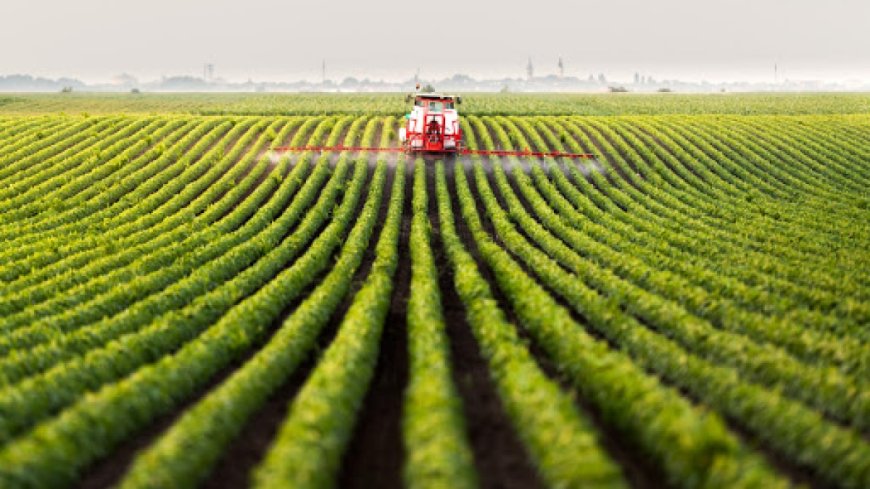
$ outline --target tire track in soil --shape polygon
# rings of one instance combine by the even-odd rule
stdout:
[[[357,425],[342,460],[342,466],[338,481],[338,488],[372,488],[389,489],[402,487],[402,470],[404,463],[404,452],[402,438],[402,419],[404,392],[408,382],[409,365],[407,339],[406,310],[410,286],[411,268],[408,242],[411,222],[411,190],[413,186],[413,165],[408,164],[405,176],[405,190],[399,247],[399,259],[394,278],[394,287],[390,307],[383,330],[375,373],[358,417]],[[394,175],[392,168],[389,174]]]
[[[453,286],[453,271],[442,242],[437,207],[434,166],[427,168],[427,192],[430,197],[429,206],[429,218],[432,228],[432,246],[442,298],[442,304],[449,342],[453,381],[462,400],[462,408],[479,482],[482,488],[521,489],[543,488],[544,484],[527,454],[501,402],[487,365],[465,316],[465,307]],[[482,275],[491,284],[495,284],[492,275],[481,259],[469,230],[455,205],[458,201],[453,180],[453,165],[462,164],[461,159],[445,163],[448,186],[456,217],[456,229],[465,247],[474,258]],[[514,316],[497,287],[493,287],[494,296],[510,321],[515,322]]]

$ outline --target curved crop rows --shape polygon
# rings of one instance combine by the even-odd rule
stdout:
[[[469,488],[474,487],[869,487],[870,479],[870,146],[863,115],[644,115],[599,117],[523,114],[521,108],[503,111],[483,100],[476,114],[462,119],[469,148],[592,152],[597,160],[462,157],[414,158],[388,153],[273,153],[276,145],[393,146],[399,119],[391,115],[247,116],[141,115],[7,117],[0,126],[0,488],[331,487]],[[553,113],[542,98],[530,113]]]

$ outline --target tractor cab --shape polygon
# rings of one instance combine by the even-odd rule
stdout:
[[[462,138],[456,106],[461,102],[461,98],[451,95],[418,93],[408,97],[409,101],[413,98],[413,106],[410,113],[406,115],[405,127],[400,128],[399,134],[402,144],[408,151],[433,153],[456,152],[461,148]]]

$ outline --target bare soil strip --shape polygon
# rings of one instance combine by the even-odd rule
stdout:
[[[432,225],[432,246],[439,275],[439,286],[442,296],[442,304],[450,344],[453,380],[463,401],[463,412],[480,484],[484,488],[540,488],[544,486],[514,429],[501,402],[489,373],[488,367],[466,320],[464,306],[454,288],[452,270],[440,237],[440,224],[438,219],[434,172],[434,167],[427,169],[427,192],[431,196],[429,206],[429,218]],[[456,222],[458,232],[469,252],[474,256],[483,275],[490,283],[494,283],[488,269],[483,265],[468,229],[460,217]],[[510,317],[512,312],[494,287],[495,295],[500,305]],[[454,187],[450,186],[452,201],[458,202]],[[452,181],[452,162],[446,168]]]
[[[248,487],[251,470],[261,461],[286,416],[289,404],[304,384],[315,365],[315,358],[309,356],[284,383],[248,421],[238,437],[227,447],[211,474],[200,487],[206,489],[240,488]]]
[[[353,435],[342,461],[342,467],[337,486],[344,488],[372,488],[389,489],[402,487],[402,469],[404,462],[401,425],[404,391],[407,385],[409,367],[406,322],[406,305],[410,286],[411,268],[408,242],[411,222],[411,195],[413,171],[410,167],[406,173],[404,208],[399,247],[399,261],[394,280],[395,284],[389,312],[384,327],[376,369]],[[390,181],[394,176],[394,170],[390,169]]]
[[[93,465],[84,473],[76,487],[80,489],[106,489],[114,487],[119,483],[131,465],[138,452],[145,449],[154,442],[177,421],[189,407],[193,406],[212,390],[218,386],[238,368],[258,349],[259,345],[251,351],[249,356],[231,364],[215,375],[213,379],[194,396],[172,413],[163,416],[154,421],[150,425],[128,439],[114,449],[110,455]]]

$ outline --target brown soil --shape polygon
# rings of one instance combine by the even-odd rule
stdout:
[[[463,412],[481,488],[538,488],[544,486],[526,453],[506,413],[490,375],[488,366],[480,351],[465,316],[464,306],[454,287],[452,270],[441,241],[435,188],[434,166],[427,177],[433,250],[439,275],[439,286],[442,296],[442,304],[449,339],[453,378],[463,402]],[[466,247],[475,256],[476,251],[469,231],[461,219],[457,219],[457,230]],[[480,271],[486,276],[489,272],[476,255]],[[457,200],[455,189],[451,186],[451,198],[455,207]],[[502,307],[510,315],[510,309],[500,300]],[[452,174],[452,164],[448,164],[448,173]]]
[[[252,415],[240,433],[224,451],[211,473],[200,487],[206,489],[239,488],[248,487],[252,470],[261,462],[287,414],[290,403],[304,384],[315,365],[315,357],[309,356],[275,392],[258,411]]]
[[[145,428],[141,430],[116,447],[109,456],[94,464],[84,473],[76,487],[80,489],[105,489],[116,486],[126,473],[137,454],[152,444],[183,415],[186,410],[194,405],[212,390],[218,386],[232,374],[246,359],[234,362],[215,375],[210,382],[175,411],[160,417]]]
[[[408,380],[407,331],[405,327],[406,305],[410,285],[411,269],[408,242],[411,218],[412,167],[408,166],[406,174],[402,227],[399,244],[399,260],[394,279],[394,288],[389,312],[384,327],[376,370],[350,443],[344,456],[337,486],[344,488],[402,488],[402,468],[404,460],[401,423],[404,390]]]

